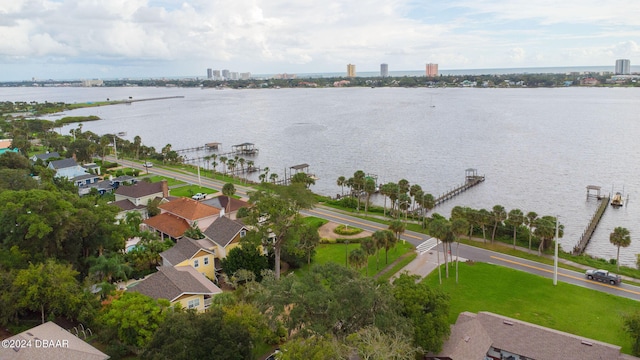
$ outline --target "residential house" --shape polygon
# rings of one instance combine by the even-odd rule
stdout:
[[[203,203],[214,207],[220,210],[222,215],[226,215],[232,219],[237,219],[236,215],[238,210],[242,207],[249,208],[249,203],[245,201],[224,195],[220,195],[212,198],[201,201]]]
[[[180,197],[159,205],[161,214],[148,219],[144,220],[144,224],[151,229],[159,233],[162,239],[169,237],[174,241],[182,237],[185,231],[192,227],[198,227],[201,231],[205,231],[220,215],[220,210],[192,199]]]
[[[115,201],[110,204],[120,207],[122,211],[116,218],[121,219],[126,216],[126,212],[133,211],[137,211],[141,213],[142,219],[148,219],[147,205],[149,201],[157,198],[166,199],[169,197],[168,181],[164,180],[160,182],[152,183],[143,181],[127,186],[118,186],[114,192],[115,196]],[[126,178],[119,177],[109,182],[113,186],[115,180],[120,185],[128,183]]]
[[[58,159],[63,157],[57,152],[48,152],[46,153],[33,155],[30,159],[34,163],[38,161],[36,160],[40,160],[45,163],[49,161],[51,159]]]
[[[167,266],[160,266],[158,271],[128,289],[128,291],[135,291],[143,294],[155,299],[166,299],[170,301],[172,305],[181,304],[182,308],[194,309],[201,313],[210,307],[213,296],[222,293],[222,290],[191,266],[181,266],[177,267]]]
[[[536,325],[522,321],[487,312],[476,313],[464,312],[458,316],[456,323],[452,325],[450,337],[443,345],[443,349],[438,355],[430,354],[424,359],[437,360],[454,360],[483,359],[498,360],[502,359],[525,360],[545,360],[568,359],[595,360],[605,359],[612,360],[635,359],[639,358],[620,353],[621,347]]]
[[[105,360],[111,358],[81,339],[86,334],[80,333],[77,335],[65,329],[50,321],[22,332],[7,339],[2,342],[3,346],[0,349],[0,359],[7,360],[52,360],[56,359],[75,360]],[[28,346],[9,347],[12,343],[24,344]]]
[[[185,266],[191,266],[211,280],[216,279],[216,271],[221,270],[220,262],[216,255],[216,244],[207,238],[198,240],[193,239],[186,237],[177,240],[176,244],[169,249],[161,253],[162,261],[162,266],[172,266],[176,267]]]
[[[239,222],[225,217],[220,217],[213,222],[204,232],[204,235],[216,245],[216,258],[221,259],[225,258],[231,249],[240,245],[241,238],[245,237],[248,230],[246,226]]]
[[[66,178],[74,183],[77,187],[87,187],[92,184],[97,183],[101,178],[97,175],[88,173],[86,169],[79,165],[77,163],[72,157],[60,160],[54,160],[49,162],[48,167],[56,172],[56,177],[62,178]]]

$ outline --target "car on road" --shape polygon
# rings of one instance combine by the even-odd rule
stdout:
[[[197,193],[191,197],[193,198],[191,199],[197,200],[201,200],[205,199],[206,195],[207,194],[201,193]]]
[[[597,270],[587,270],[584,275],[590,280],[594,280],[608,283],[612,285],[619,285],[622,279],[621,279],[620,275],[613,274],[606,270],[599,269]]]
[[[279,349],[276,349],[272,354],[268,356],[265,360],[274,360],[276,359],[276,355],[281,352],[280,351]]]
[[[145,162],[144,161],[143,166],[148,168],[153,167],[153,163],[151,162]]]

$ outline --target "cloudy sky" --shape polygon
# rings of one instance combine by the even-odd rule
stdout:
[[[439,63],[440,70],[572,66],[613,66],[617,58],[629,58],[632,65],[640,63],[640,1],[635,0],[362,0],[12,0],[0,0],[0,81],[39,79],[61,79],[184,76],[206,76],[206,68],[220,69],[257,74],[292,73],[346,72],[346,63],[356,64],[358,71],[379,71],[379,63],[388,63],[391,71],[424,69],[427,62]]]

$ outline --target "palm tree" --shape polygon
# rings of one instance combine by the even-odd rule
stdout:
[[[374,254],[376,254],[375,253],[377,249],[375,241],[374,241],[371,236],[366,238],[362,239],[360,243],[361,247],[367,256],[367,263],[368,261],[368,257]],[[367,265],[366,274],[368,277],[368,267]]]
[[[366,264],[367,260],[367,256],[365,252],[362,248],[358,248],[351,250],[348,257],[349,259],[349,263],[353,265],[356,269],[360,269]]]
[[[451,229],[455,237],[456,241],[456,283],[458,283],[458,256],[459,248],[460,240],[459,242],[460,237],[464,235],[468,231],[469,224],[467,220],[463,218],[456,218],[451,221]]]
[[[503,223],[502,222],[507,218],[507,214],[506,211],[504,207],[500,205],[495,205],[492,210],[492,213],[491,213],[494,224],[491,241],[494,242],[496,232],[498,225]]]
[[[400,235],[404,233],[406,229],[406,224],[400,220],[394,220],[389,224],[388,229],[392,231],[395,235],[396,237],[396,241],[399,242],[400,240]]]
[[[386,236],[385,231],[381,230],[377,230],[372,234],[371,238],[375,246],[376,252],[376,270],[380,270],[379,269],[378,263],[379,265],[378,258],[379,250],[385,246],[386,240]]]
[[[105,281],[110,283],[115,280],[120,279],[127,280],[127,277],[131,270],[129,266],[120,256],[116,255],[110,257],[102,256],[102,255],[94,259],[93,263],[88,272],[92,274],[100,281]]]
[[[529,250],[531,250],[532,231],[532,227],[535,226],[536,221],[538,216],[536,212],[531,211],[526,214],[525,221],[529,229]]]
[[[513,247],[515,250],[516,246],[516,232],[518,227],[519,227],[523,224],[524,220],[524,215],[522,211],[518,209],[512,209],[508,214],[507,222],[512,226],[513,226]]]
[[[139,159],[139,156],[141,144],[141,137],[139,136],[135,136],[134,139],[134,145],[136,152],[135,158],[138,159]]]
[[[447,244],[453,241],[454,238],[450,222],[446,219],[442,218],[438,218],[431,222],[429,229],[430,234],[431,234],[442,242],[443,246],[443,252],[444,256],[446,277],[448,278],[448,255]]]
[[[228,158],[225,156],[220,156],[219,161],[220,159],[220,164],[224,166],[223,169],[224,171],[225,169],[224,173],[226,176],[226,166]]]
[[[410,196],[414,198],[414,206],[417,202],[417,198],[418,200],[421,196],[423,192],[421,186],[417,184],[413,184],[415,185],[411,185],[409,191]]]
[[[376,189],[376,186],[375,181],[371,178],[367,178],[365,181],[364,186],[364,190],[366,194],[365,211],[365,217],[366,217],[368,210],[368,203],[369,205],[371,195],[375,193]]]
[[[237,161],[241,168],[241,171],[243,175],[243,182],[245,178],[245,172],[244,165],[246,161],[244,158],[239,158],[238,161]]]
[[[426,216],[428,212],[429,211],[435,207],[435,199],[433,195],[428,193],[423,193],[422,197],[420,199],[421,203],[420,204],[423,210],[423,219],[422,223],[423,229],[426,225]]]
[[[355,192],[356,190],[357,202],[358,205],[357,208],[358,213],[360,210],[360,196],[365,184],[365,174],[362,170],[358,170],[354,173],[353,180],[353,185]]]
[[[629,230],[623,227],[616,227],[610,235],[610,243],[617,246],[617,255],[616,260],[617,268],[618,272],[620,268],[619,259],[620,247],[628,247],[631,242],[630,234]]]
[[[233,184],[231,183],[227,183],[223,186],[222,191],[223,195],[227,196],[227,207],[226,212],[227,210],[227,216],[231,217],[228,215],[230,211],[231,196],[235,195],[236,190]]]
[[[214,154],[210,155],[210,156],[213,162],[212,164],[213,168],[212,178],[213,177],[214,173],[215,175],[217,163],[216,161],[218,157],[218,155],[217,154]]]
[[[269,167],[266,167],[263,169],[264,173],[262,175],[264,176],[259,176],[259,179],[260,177],[262,181],[265,181],[268,177],[269,179],[268,175],[270,170]]]
[[[347,179],[343,176],[339,176],[337,180],[337,185],[341,187],[341,197],[345,196],[344,195],[344,187],[346,180]]]
[[[271,173],[269,177],[269,178],[272,182],[273,183],[275,184],[278,178],[278,174],[276,173]]]

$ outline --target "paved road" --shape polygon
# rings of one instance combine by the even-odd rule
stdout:
[[[553,266],[475,247],[461,244],[459,248],[459,257],[473,261],[490,263],[515,269],[549,278],[553,279]],[[577,272],[558,268],[558,281],[564,282],[640,301],[640,287],[624,283],[618,286],[587,280],[582,272]],[[384,230],[388,227],[373,221],[359,218],[324,206],[320,206],[313,209],[302,211],[302,215],[310,215],[347,225],[361,228],[369,231]],[[194,184],[198,184],[221,191],[224,182],[202,177],[198,179],[197,175],[180,173],[158,167],[148,168],[148,174],[156,174]],[[415,273],[424,276],[437,267],[437,262],[432,259],[439,255],[442,262],[442,254],[438,255],[439,247],[419,256],[414,262],[408,266]],[[425,234],[407,231],[400,237],[416,247],[432,237]],[[141,170],[145,174],[147,170],[139,163],[123,160],[117,160],[120,164]],[[247,192],[252,188],[236,185],[236,193],[241,196],[247,196]],[[578,268],[582,265],[572,264]],[[116,161],[113,157],[108,161]]]

